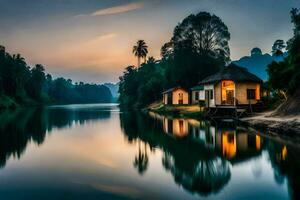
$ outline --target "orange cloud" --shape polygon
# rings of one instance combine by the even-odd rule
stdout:
[[[144,3],[140,2],[135,2],[137,3],[132,3],[119,6],[112,7],[98,10],[92,13],[91,15],[93,16],[97,16],[110,15],[115,14],[124,13],[139,9],[143,7],[144,7]]]

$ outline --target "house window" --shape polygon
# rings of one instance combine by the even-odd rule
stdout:
[[[247,98],[248,100],[252,100],[255,99],[255,93],[256,93],[255,89],[247,89]]]
[[[214,99],[213,94],[213,90],[209,90],[209,96],[211,100]]]
[[[195,99],[196,101],[199,100],[199,92],[195,92]]]

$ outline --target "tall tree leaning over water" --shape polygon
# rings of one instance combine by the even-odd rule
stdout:
[[[138,61],[138,63],[137,67],[139,68],[141,64],[141,59],[144,58],[146,62],[146,58],[148,53],[148,47],[145,42],[144,40],[138,40],[136,44],[136,45],[133,46],[133,54],[137,57]]]

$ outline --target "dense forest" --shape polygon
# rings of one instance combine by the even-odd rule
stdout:
[[[73,83],[72,80],[61,78],[53,79],[50,74],[46,74],[44,66],[38,64],[33,67],[28,66],[24,58],[19,54],[15,55],[11,55],[5,51],[5,47],[0,46],[0,108],[11,107],[15,107],[19,105],[34,105],[60,103],[58,104],[67,103],[87,103],[110,102],[112,98],[111,92],[107,87],[103,85],[79,83]]]
[[[161,99],[161,93],[166,89],[177,86],[189,88],[194,86],[204,78],[219,71],[225,66],[230,63],[230,51],[229,46],[230,34],[227,26],[218,16],[205,12],[201,12],[195,15],[193,14],[187,17],[175,27],[172,38],[161,47],[161,60],[157,61],[152,57],[147,58],[148,48],[144,40],[139,40],[133,48],[133,53],[138,59],[138,67],[128,65],[120,78],[119,89],[119,100],[121,107],[143,107],[153,102]],[[268,79],[264,85],[268,86],[274,96],[285,99],[289,96],[294,94],[295,90],[299,88],[300,76],[300,53],[300,15],[297,8],[290,11],[292,22],[294,25],[294,37],[285,44],[283,40],[279,39],[274,42],[271,52],[274,57],[281,57],[267,66]],[[144,59],[144,63],[140,64],[141,59]],[[288,52],[283,52],[285,48]]]

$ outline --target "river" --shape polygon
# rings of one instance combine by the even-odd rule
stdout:
[[[142,199],[292,199],[300,199],[300,150],[296,145],[264,137],[258,132],[254,132],[229,122],[214,122],[186,119],[170,118],[152,113],[146,114],[131,112],[121,112],[116,104],[92,104],[84,105],[51,106],[51,107],[10,111],[0,114],[0,199]]]

